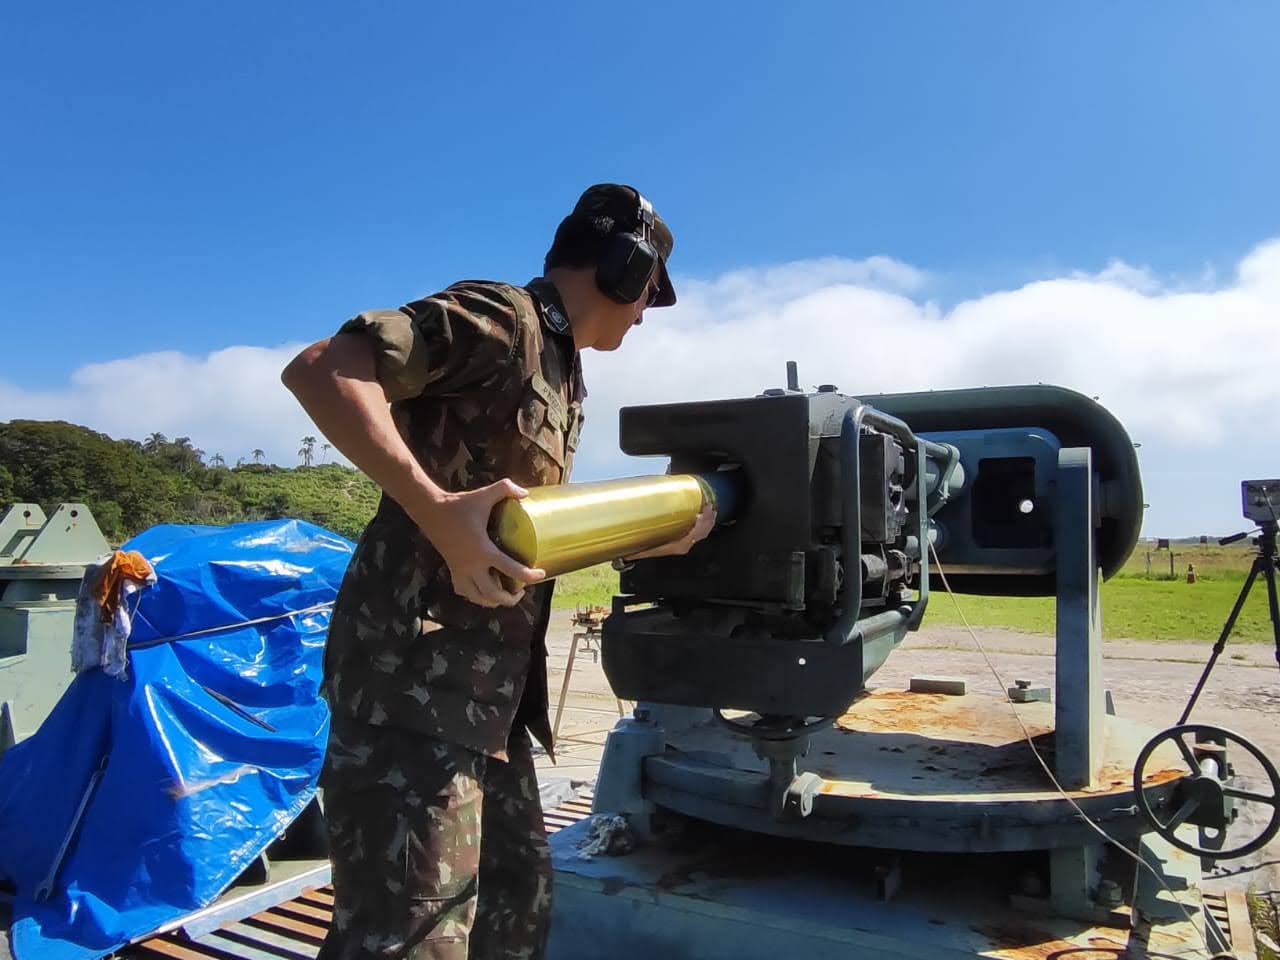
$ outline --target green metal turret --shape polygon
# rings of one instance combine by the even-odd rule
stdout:
[[[0,752],[34,732],[71,681],[70,654],[77,592],[86,567],[112,550],[86,504],[62,503],[49,518],[37,504],[13,504],[0,519]]]

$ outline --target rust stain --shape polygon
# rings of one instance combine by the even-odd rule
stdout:
[[[1127,955],[1127,935],[1122,931],[1114,931],[1114,935],[1095,935],[1088,938],[1088,947],[1063,939],[1029,925],[1005,924],[1000,926],[974,927],[974,931],[991,940],[994,949],[989,955],[1000,960],[1057,960],[1065,955],[1072,960],[1123,960]]]
[[[1131,787],[1133,782],[1133,770],[1123,765],[1107,765],[1100,773],[1098,786],[1084,790],[1068,791],[1074,795],[1087,795],[1091,793],[1106,792],[1119,788]],[[1185,776],[1187,771],[1175,768],[1166,768],[1148,774],[1143,780],[1144,786],[1157,786]]]
[[[1003,721],[959,698],[941,694],[905,691],[877,690],[854,703],[846,713],[835,722],[836,729],[846,732],[866,732],[872,730],[888,730],[899,733],[942,734],[953,736],[959,733],[971,733],[978,736],[986,736],[998,731]],[[1034,737],[1050,732],[1048,728],[1028,723]]]
[[[845,734],[898,734],[899,738],[887,737],[879,751],[914,754],[903,758],[923,780],[942,775],[986,789],[982,784],[997,785],[1003,791],[1040,791],[1048,788],[1041,766],[1025,747],[1023,730],[1012,716],[991,713],[989,700],[978,698],[966,703],[964,699],[941,694],[893,690],[875,690],[852,705],[836,722],[836,730]],[[1094,787],[1067,792],[1075,797],[1131,791],[1133,774],[1131,764],[1113,759],[1101,771]],[[1042,759],[1052,769],[1055,761],[1054,732],[1043,711],[1035,708],[1018,711]],[[1180,768],[1163,768],[1146,775],[1144,786],[1155,787],[1186,775]],[[820,770],[818,774],[829,780],[841,776],[832,770]],[[841,792],[826,785],[822,792]],[[873,791],[862,796],[877,797],[881,792]]]

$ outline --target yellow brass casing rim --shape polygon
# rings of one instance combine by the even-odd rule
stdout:
[[[538,542],[537,529],[523,501],[514,499],[508,499],[500,503],[495,509],[491,530],[493,537],[502,547],[506,553],[527,566],[532,565],[538,556]]]

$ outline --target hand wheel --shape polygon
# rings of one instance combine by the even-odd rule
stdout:
[[[1225,729],[1205,724],[1190,723],[1171,727],[1156,735],[1142,749],[1135,763],[1134,788],[1138,810],[1156,832],[1175,846],[1187,852],[1217,860],[1239,858],[1260,849],[1280,831],[1280,774],[1273,763],[1250,741]],[[1169,806],[1174,812],[1156,812],[1144,790],[1147,763],[1156,749],[1167,741],[1173,741],[1190,770],[1173,793]],[[1260,834],[1246,843],[1233,847],[1225,847],[1225,832],[1230,820],[1228,799],[1261,804],[1271,807],[1270,819]],[[1242,750],[1257,761],[1269,779],[1270,795],[1245,790],[1235,786],[1224,761],[1228,745]],[[1187,822],[1219,831],[1220,849],[1190,843],[1176,836],[1176,828]],[[1185,738],[1192,734],[1202,754],[1199,758]],[[1215,752],[1218,756],[1216,765],[1212,762]]]

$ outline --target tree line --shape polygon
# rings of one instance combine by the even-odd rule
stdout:
[[[107,538],[119,543],[157,523],[225,524],[239,521],[291,517],[312,521],[354,539],[375,510],[380,492],[373,483],[356,470],[325,462],[330,445],[320,444],[318,465],[316,437],[304,437],[299,454],[303,466],[288,469],[264,463],[265,453],[257,448],[230,467],[220,453],[208,457],[186,437],[170,438],[154,432],[144,440],[115,439],[79,425],[58,421],[15,420],[0,424],[0,510],[15,502],[36,502],[48,511],[61,502],[85,502],[90,508]]]

